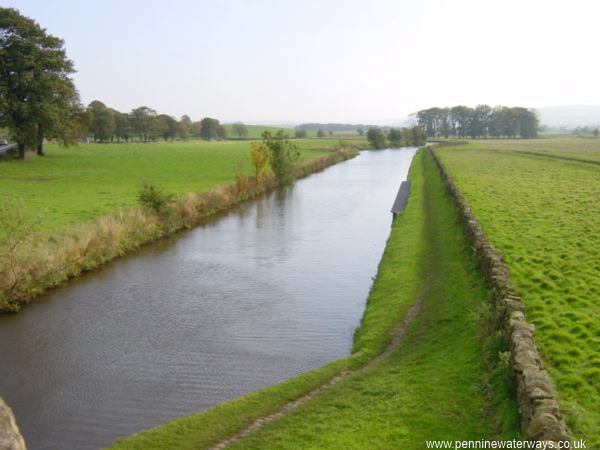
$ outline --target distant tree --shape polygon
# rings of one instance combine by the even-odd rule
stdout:
[[[201,130],[200,131],[200,136],[205,140],[210,140],[219,138],[219,128],[220,124],[217,119],[209,118],[208,117],[202,119],[200,123]]]
[[[367,139],[372,147],[376,149],[380,149],[385,148],[386,144],[386,137],[384,132],[380,128],[372,127],[366,132]]]
[[[234,133],[237,134],[240,139],[245,138],[248,136],[249,132],[247,126],[241,122],[237,122],[233,124],[232,128]]]
[[[461,138],[472,138],[503,137],[514,138],[518,136],[525,138],[536,137],[539,126],[539,121],[535,112],[521,107],[512,108],[501,106],[493,108],[483,103],[474,108],[460,105],[450,108],[430,108],[416,113],[417,124],[431,137],[442,136],[446,137],[453,136]]]
[[[333,130],[329,130],[328,132],[329,136],[333,136]]]
[[[325,134],[325,132],[321,129],[320,128],[317,132],[317,138],[321,139],[324,138]]]
[[[594,138],[598,138],[599,134],[599,130],[600,129],[596,128],[593,130],[593,134]]]
[[[140,140],[147,142],[152,132],[156,132],[156,124],[154,120],[158,114],[155,110],[145,106],[142,106],[133,110],[130,115],[134,132],[138,135]]]
[[[412,144],[410,145],[420,146],[425,145],[427,142],[427,135],[424,130],[420,127],[419,126],[415,126],[413,127],[408,129],[412,136],[411,140]]]
[[[280,130],[274,135],[266,130],[262,135],[263,144],[268,150],[270,157],[270,165],[279,183],[282,184],[290,181],[293,176],[294,166],[300,157],[300,153],[296,145],[289,141],[287,136],[284,131]]]
[[[201,121],[196,121],[198,122],[193,122],[193,123],[190,128],[190,132],[192,136],[201,138],[202,136],[202,125]]]
[[[295,138],[299,139],[303,139],[307,137],[307,131],[302,129],[299,129],[295,130]]]
[[[401,146],[402,144],[402,131],[399,129],[395,128],[391,128],[388,133],[387,136],[388,141],[389,139],[390,146],[394,147],[396,148]]]
[[[357,131],[360,136],[363,136],[364,134],[364,130],[362,128],[358,128]]]
[[[258,184],[260,177],[264,172],[269,164],[271,156],[267,147],[264,143],[252,142],[251,145],[250,159],[252,166],[254,170],[255,178],[255,183]]]
[[[513,116],[516,121],[520,136],[525,139],[536,138],[538,130],[539,124],[539,120],[535,111],[526,109],[527,108],[516,107],[518,108],[512,108]]]
[[[116,126],[116,121],[114,112],[103,103],[97,100],[91,102],[88,108],[92,118],[90,130],[93,133],[95,142],[108,142],[115,132]]]
[[[177,131],[177,133],[182,140],[187,140],[188,137],[191,131],[192,123],[192,122],[189,116],[185,115],[183,115],[180,120],[178,124]]]
[[[72,62],[67,58],[62,40],[49,34],[31,19],[21,15],[17,10],[10,8],[0,8],[0,127],[7,127],[18,146],[18,157],[24,160],[26,147],[37,147],[38,153],[43,154],[43,141],[45,137],[58,138],[61,143],[66,144],[74,143],[74,137],[79,126],[78,121],[82,113],[78,95],[70,76],[74,71]]]
[[[469,125],[471,114],[472,109],[468,107],[460,105],[450,108],[450,117],[451,125],[455,132],[454,135],[460,138],[465,138],[469,129]],[[426,127],[423,131],[427,132]]]
[[[173,141],[178,131],[178,123],[174,117],[164,114],[162,114],[156,117],[160,122],[160,133],[166,143],[169,140]]]
[[[117,136],[118,140],[123,139],[128,142],[132,134],[133,130],[130,118],[128,114],[113,110],[113,115],[115,119],[115,127],[114,134]]]
[[[217,127],[217,136],[219,140],[222,140],[227,138],[227,129],[221,124],[220,123]]]

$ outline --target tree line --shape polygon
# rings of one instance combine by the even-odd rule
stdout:
[[[402,128],[387,128],[373,127],[369,128],[366,134],[367,139],[371,147],[377,149],[381,149],[389,147],[396,148],[404,146],[419,146],[424,145],[427,141],[427,134],[418,126]]]
[[[123,113],[108,107],[102,102],[96,100],[91,102],[86,111],[87,128],[93,136],[94,141],[103,143],[123,140],[127,142],[137,137],[140,142],[153,142],[161,139],[173,141],[176,137],[184,140],[191,136],[209,140],[226,138],[226,128],[216,119],[208,117],[194,123],[188,115],[183,115],[179,120],[167,114],[159,114],[153,109],[146,106],[142,106],[134,109],[128,113]]]
[[[519,137],[527,139],[537,137],[539,122],[537,113],[533,110],[522,107],[511,107],[501,106],[493,107],[483,104],[473,108],[465,106],[456,106],[448,108],[435,107],[418,111],[416,115],[417,123],[430,137],[483,138],[493,137],[498,138],[514,138]]]
[[[208,117],[194,123],[186,114],[178,120],[166,114],[159,114],[152,108],[142,106],[127,113],[117,111],[96,100],[87,107],[83,106],[71,76],[75,72],[73,62],[67,57],[63,40],[49,34],[36,21],[21,15],[17,9],[0,7],[0,128],[7,129],[18,148],[18,158],[24,159],[26,149],[36,149],[38,154],[44,155],[44,140],[53,139],[66,146],[74,144],[92,134],[96,142],[128,141],[137,136],[140,141],[146,142],[161,139],[172,140],[176,137],[185,138],[192,136],[209,140],[226,138],[226,128],[216,119]],[[242,138],[249,134],[245,124],[238,123],[233,125],[233,132]]]

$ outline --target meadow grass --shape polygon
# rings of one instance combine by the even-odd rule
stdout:
[[[414,159],[410,172],[412,190],[406,211],[396,219],[373,285],[361,325],[355,336],[352,356],[283,383],[219,405],[202,413],[174,420],[163,425],[117,441],[111,449],[189,449],[206,448],[225,439],[257,419],[275,411],[287,402],[308,392],[341,370],[358,369],[349,377],[317,395],[308,403],[234,444],[232,448],[424,448],[426,439],[478,439],[496,437],[511,438],[517,436],[517,411],[511,396],[507,370],[498,363],[498,345],[487,346],[490,340],[483,336],[484,307],[488,294],[474,261],[453,207],[429,153],[420,151]],[[380,361],[368,363],[391,342],[393,331],[411,306],[420,301],[422,305],[416,320],[396,349]]]
[[[62,148],[52,144],[46,146],[47,157],[37,157],[30,155],[28,161],[10,161],[0,162],[0,197],[15,197],[23,199],[26,211],[32,215],[43,211],[42,231],[55,230],[67,225],[86,221],[118,209],[136,206],[138,192],[143,180],[151,180],[164,188],[166,192],[181,195],[191,192],[201,192],[234,180],[238,171],[247,174],[251,172],[248,155],[250,147],[249,142],[224,141],[220,142],[191,141],[187,142],[142,144],[137,143],[121,144],[87,144],[69,148]],[[302,160],[325,154],[317,147],[337,145],[337,140],[295,140],[302,151]]]
[[[289,135],[287,136],[294,137],[294,128],[272,126],[262,125],[251,125],[245,124],[248,131],[248,135],[244,139],[261,139],[262,133],[266,131],[270,132],[274,134],[281,130],[282,130]],[[227,132],[227,139],[238,139],[239,137],[233,130],[233,124],[223,124]]]
[[[486,148],[509,151],[528,152],[549,156],[579,159],[593,161],[600,163],[600,139],[574,136],[562,136],[556,137],[549,136],[537,139],[513,140],[497,139],[499,140],[475,140],[470,143],[477,145],[482,145]]]
[[[575,438],[586,439],[589,448],[600,448],[600,301],[600,165],[552,158],[543,155],[567,156],[573,154],[592,160],[598,156],[598,140],[573,138],[526,141],[480,141],[465,146],[439,148],[436,152],[468,202],[490,241],[503,254],[518,292],[525,302],[527,317],[536,327],[535,338],[547,368],[557,388],[561,407]]]

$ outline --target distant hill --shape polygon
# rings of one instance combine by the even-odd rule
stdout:
[[[600,105],[570,105],[566,106],[559,106],[539,108],[535,108],[539,115],[541,124],[546,126],[559,128],[560,127],[573,128],[587,126],[596,126],[600,125]]]

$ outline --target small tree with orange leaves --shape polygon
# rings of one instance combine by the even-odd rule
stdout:
[[[250,160],[254,170],[255,178],[255,184],[257,185],[259,181],[260,177],[264,172],[269,164],[271,158],[267,148],[263,143],[256,142],[252,142],[251,145]]]

